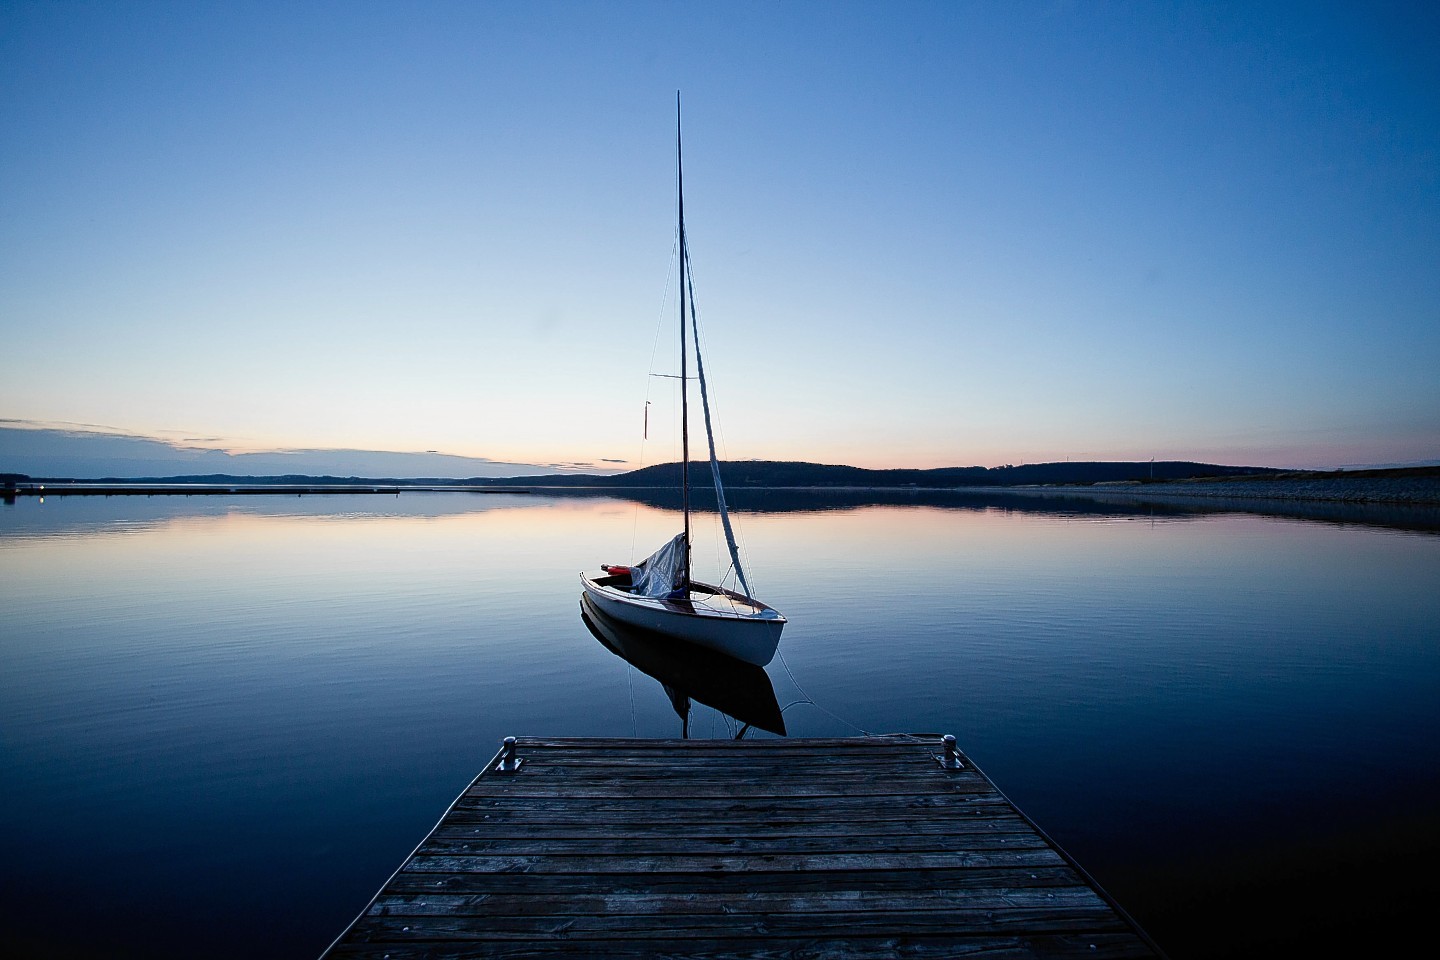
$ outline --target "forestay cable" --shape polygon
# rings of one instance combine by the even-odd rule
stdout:
[[[711,469],[718,509],[725,535],[727,545],[737,578],[747,599],[752,599],[751,591],[740,561],[734,532],[730,519],[719,468],[712,426],[708,392],[700,346],[698,326],[698,313],[693,288],[693,273],[686,277],[690,303],[690,310],[697,371],[700,387]],[[682,242],[681,249],[688,269],[688,252]]]

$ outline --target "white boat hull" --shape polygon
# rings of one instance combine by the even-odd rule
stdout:
[[[625,624],[653,631],[714,650],[742,661],[764,667],[774,658],[786,618],[767,605],[710,585],[693,582],[690,600],[662,599],[634,595],[606,581],[621,579],[613,577],[592,577],[582,573],[581,580],[586,594],[602,612]]]

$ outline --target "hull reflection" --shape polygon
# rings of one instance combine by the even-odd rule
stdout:
[[[737,739],[751,726],[782,736],[786,733],[783,718],[771,681],[764,669],[717,652],[619,622],[602,611],[587,596],[581,595],[581,618],[593,635],[609,650],[642,672],[660,682],[683,723],[683,733],[688,736],[689,707],[692,700],[724,713],[744,725]]]

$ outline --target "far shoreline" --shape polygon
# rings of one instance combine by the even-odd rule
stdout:
[[[726,484],[733,497],[752,491],[827,494],[860,494],[995,495],[1064,496],[1152,501],[1183,500],[1304,501],[1405,506],[1440,506],[1440,466],[1324,472],[1298,471],[1272,474],[1156,480],[1121,480],[1078,483],[980,485],[774,484]],[[620,495],[671,489],[647,484],[556,484],[498,481],[493,483],[352,479],[337,483],[329,478],[280,482],[238,477],[222,483],[155,479],[129,480],[87,480],[52,478],[7,479],[1,492],[9,504],[17,497],[71,496],[362,495],[450,492],[493,494]]]
[[[1131,498],[1184,498],[1339,502],[1405,505],[1440,505],[1440,471],[1435,468],[1412,468],[1407,470],[1285,475],[1261,477],[1207,478],[1153,482],[1131,481],[1075,486],[1058,485],[1046,488],[1055,491],[1069,490],[1103,497],[1120,496]]]

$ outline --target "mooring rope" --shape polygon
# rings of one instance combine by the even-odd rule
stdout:
[[[842,724],[851,728],[866,736],[873,736],[873,733],[847,720],[815,701],[800,684],[789,667],[782,651],[777,651],[782,665],[790,681],[797,691],[802,695],[802,699],[792,701],[781,708],[782,715],[789,707],[799,704],[809,704]]]
[[[632,738],[638,738],[638,727],[636,713],[636,708],[633,687],[632,674],[633,668],[627,661],[625,670],[629,695],[630,710],[632,725]]]

